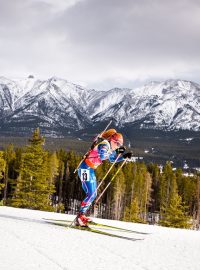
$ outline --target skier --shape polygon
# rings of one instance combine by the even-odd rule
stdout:
[[[100,142],[97,141],[91,148],[91,149],[86,155],[84,159],[80,165],[78,169],[78,174],[80,179],[82,183],[82,187],[86,195],[85,199],[82,201],[80,209],[75,222],[76,226],[82,226],[87,227],[87,223],[92,220],[85,215],[85,214],[97,195],[96,189],[97,187],[97,183],[95,173],[95,169],[105,160],[109,160],[111,163],[123,161],[124,159],[133,157],[131,152],[125,153],[125,148],[123,145],[123,137],[121,133],[117,133],[115,129],[111,129],[106,131],[102,134],[102,138]],[[121,156],[118,155],[121,154]]]

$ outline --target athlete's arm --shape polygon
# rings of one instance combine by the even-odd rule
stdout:
[[[105,160],[109,158],[109,146],[105,143],[106,144],[102,143],[104,144],[99,144],[98,147],[98,153],[101,160]]]
[[[116,161],[117,162],[120,162],[124,160],[123,156],[122,155],[119,157],[118,158],[119,154],[118,155],[116,151],[113,151],[109,156],[109,161],[112,163]],[[116,160],[117,158],[117,161]]]

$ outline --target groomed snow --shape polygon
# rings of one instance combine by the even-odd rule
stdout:
[[[30,270],[34,269],[51,270],[79,270],[146,270],[200,270],[200,231],[187,230],[167,228],[156,226],[131,223],[127,223],[119,221],[94,219],[94,221],[125,228],[140,232],[144,232],[148,234],[134,234],[135,241],[120,239],[102,235],[95,234],[90,232],[64,228],[46,223],[43,219],[53,219],[72,220],[74,216],[62,214],[6,207],[0,207],[0,270]]]

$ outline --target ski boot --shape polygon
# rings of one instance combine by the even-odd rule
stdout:
[[[84,213],[79,213],[76,218],[75,223],[76,226],[87,227],[88,227],[88,222],[89,222],[93,221],[88,217],[85,216]]]

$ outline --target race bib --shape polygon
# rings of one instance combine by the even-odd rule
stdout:
[[[88,169],[81,169],[81,181],[86,182],[84,181],[89,181],[89,179],[90,173]]]

